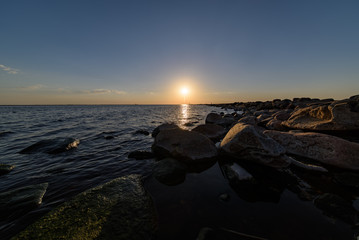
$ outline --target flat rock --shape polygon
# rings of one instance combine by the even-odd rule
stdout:
[[[223,151],[233,156],[233,157],[240,158],[277,168],[280,168],[289,166],[290,161],[286,155],[285,157],[285,148],[269,137],[259,133],[254,126],[246,124],[241,123],[237,123],[234,127],[233,126],[222,141],[220,146]]]
[[[359,112],[356,111],[356,109],[359,104],[359,100],[354,97],[352,99],[348,99],[339,101],[335,101],[330,104],[322,105],[315,105],[303,108],[300,108],[293,112],[288,120],[283,122],[282,124],[287,127],[290,128],[308,130],[318,131],[359,130]]]
[[[308,158],[318,161],[322,163],[346,169],[359,170],[359,144],[352,142],[333,136],[319,133],[309,132],[304,132],[300,133],[294,132],[283,132],[271,130],[268,130],[263,133],[272,138],[285,147],[287,152],[289,153]]]
[[[112,180],[112,181],[84,192],[78,195],[71,200],[59,206],[36,222],[17,235],[12,239],[113,239],[151,239],[157,227],[156,222],[156,213],[151,199],[144,189],[139,175],[129,175]]]
[[[198,132],[206,136],[212,140],[213,141],[217,141],[224,137],[227,131],[226,131],[224,127],[214,124],[202,124],[191,130],[197,132]]]
[[[154,142],[152,146],[152,150],[154,154],[160,157],[170,157],[190,163],[194,163],[209,160],[214,158],[218,155],[217,149],[215,145],[210,139],[203,135],[199,133],[194,131],[190,131],[179,129],[162,130],[156,137]]]
[[[31,185],[4,192],[0,194],[0,206],[1,218],[4,217],[6,218],[7,216],[20,214],[28,211],[37,207],[42,203],[42,199],[48,187],[48,183],[43,183],[41,184]]]
[[[20,151],[19,153],[24,154],[29,154],[41,152],[51,154],[56,154],[60,153],[65,152],[74,148],[77,148],[80,142],[78,139],[70,138],[54,138],[56,139],[42,140]]]

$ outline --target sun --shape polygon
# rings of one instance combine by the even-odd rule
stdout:
[[[189,94],[189,89],[186,87],[182,87],[180,91],[181,94],[185,96]]]

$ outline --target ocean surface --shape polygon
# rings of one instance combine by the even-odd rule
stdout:
[[[158,239],[195,239],[200,229],[206,226],[223,232],[225,228],[233,232],[239,232],[258,236],[268,239],[355,239],[356,230],[351,225],[330,216],[318,208],[310,201],[303,201],[292,191],[283,187],[278,196],[252,199],[232,188],[224,177],[220,168],[220,164],[216,163],[199,173],[188,173],[184,182],[175,186],[165,186],[150,176],[154,159],[144,160],[129,159],[128,154],[135,150],[150,150],[154,139],[150,135],[142,134],[146,131],[151,133],[153,129],[162,123],[173,122],[185,129],[191,129],[204,122],[206,115],[211,112],[221,112],[223,109],[202,105],[102,105],[90,106],[0,106],[0,163],[9,164],[16,166],[10,173],[0,176],[0,193],[33,184],[48,183],[48,187],[40,206],[30,210],[18,209],[0,221],[0,239],[8,239],[55,207],[81,192],[118,177],[134,173],[138,173],[146,177],[145,187],[153,197],[159,216],[159,228]],[[33,144],[43,140],[47,140],[72,138],[80,140],[78,147],[62,153],[54,154],[42,153],[22,154],[18,153]]]

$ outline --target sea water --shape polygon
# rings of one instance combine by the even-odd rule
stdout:
[[[201,172],[188,173],[184,182],[175,186],[165,186],[150,176],[154,160],[137,160],[128,158],[129,153],[136,150],[150,151],[153,140],[150,134],[146,136],[145,131],[151,133],[154,128],[162,123],[173,122],[185,129],[191,129],[204,122],[206,115],[212,111],[219,112],[224,110],[204,105],[113,105],[75,106],[0,106],[0,163],[15,165],[14,169],[8,174],[0,176],[0,193],[21,187],[42,183],[48,183],[48,188],[39,207],[28,211],[21,210],[0,221],[0,239],[8,239],[55,207],[81,192],[121,176],[136,173],[146,176],[145,186],[153,198],[158,212],[159,226],[158,239],[196,239],[201,228],[212,228],[219,232],[224,229],[270,239],[353,239],[356,231],[349,225],[337,219],[329,217],[315,206],[312,201],[302,201],[291,191],[284,186],[278,196],[249,199],[245,192],[241,193],[230,186],[222,173],[218,162]],[[80,141],[78,147],[58,154],[49,154],[40,152],[31,154],[19,154],[20,151],[37,142],[64,138],[74,138]],[[232,239],[241,239],[235,233]],[[227,196],[224,202],[222,195]]]

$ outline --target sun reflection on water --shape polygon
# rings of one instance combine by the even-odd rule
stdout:
[[[188,104],[183,104],[179,105],[181,106],[181,125],[183,125],[187,123],[189,116],[190,105]]]

